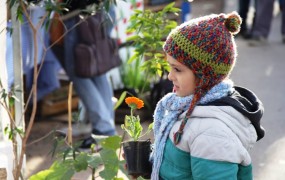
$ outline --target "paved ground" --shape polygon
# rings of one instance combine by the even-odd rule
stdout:
[[[237,45],[239,53],[236,67],[232,74],[232,78],[236,84],[250,88],[258,95],[263,102],[265,107],[265,111],[262,123],[266,131],[266,137],[257,143],[251,153],[254,167],[254,174],[255,180],[285,180],[285,126],[285,100],[284,96],[285,88],[285,70],[285,45],[281,43],[280,26],[281,19],[279,15],[274,18],[272,29],[269,39],[269,45],[262,47],[249,47],[244,39],[237,39]],[[29,147],[27,151],[27,174],[32,174],[48,166],[52,161],[48,153],[50,146],[48,139],[41,143],[37,143]],[[237,0],[227,1],[224,7],[223,4],[219,4],[220,1],[198,0],[193,3],[192,8],[194,17],[211,13],[225,12],[229,12],[237,9]],[[59,120],[63,117],[53,117],[53,118],[37,121],[34,127],[34,132],[32,138],[35,139],[42,136],[44,132],[48,132],[54,128],[61,128],[66,126],[66,121]],[[74,179],[87,179],[89,173],[80,173]],[[119,125],[116,129],[120,130]],[[225,8],[224,11],[220,8]]]
[[[285,73],[284,69],[285,65],[285,44],[281,44],[281,18],[280,14],[276,14],[272,23],[268,46],[260,47],[249,47],[246,41],[239,39],[237,41],[237,45],[239,50],[239,54],[237,64],[232,76],[233,79],[237,84],[248,87],[257,93],[264,104],[265,110],[264,116],[262,120],[262,124],[266,130],[266,135],[254,148],[251,153],[254,167],[254,176],[255,180],[285,180],[285,123],[285,110],[284,106],[285,102],[284,94],[285,90]],[[236,1],[227,1],[226,7],[226,11],[232,11],[236,6]]]

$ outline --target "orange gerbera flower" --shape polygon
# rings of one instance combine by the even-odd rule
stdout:
[[[140,109],[140,108],[144,107],[144,103],[141,99],[134,97],[127,97],[125,100],[125,101],[128,105],[130,107],[133,109]]]

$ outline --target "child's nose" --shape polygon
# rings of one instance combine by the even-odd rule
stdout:
[[[168,79],[171,81],[173,81],[173,77],[171,69],[168,75]]]

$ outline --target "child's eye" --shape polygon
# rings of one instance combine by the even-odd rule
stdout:
[[[175,68],[173,69],[177,72],[181,72],[181,70],[177,68]]]

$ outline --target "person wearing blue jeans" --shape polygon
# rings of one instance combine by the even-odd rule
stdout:
[[[253,35],[252,39],[249,43],[249,45],[253,46],[257,46],[266,44],[268,36],[269,36],[271,24],[273,16],[273,12],[274,4],[275,0],[259,0],[257,6],[255,23],[253,29],[252,35]],[[281,29],[282,39],[283,43],[285,43],[285,13],[281,11],[282,15]],[[283,0],[278,2],[282,2]]]
[[[75,57],[73,52],[76,44],[78,43],[78,34],[76,28],[72,28],[77,22],[76,18],[71,18],[63,22],[67,29],[71,29],[64,38],[64,59],[63,66],[68,76],[73,83],[75,90],[77,94],[81,100],[86,110],[87,119],[91,122],[92,126],[92,134],[101,135],[115,135],[116,131],[114,123],[114,113],[112,99],[113,95],[113,91],[106,74],[89,78],[83,78],[76,76],[74,69],[74,61]],[[83,141],[81,148],[89,148],[94,141],[91,136]]]

